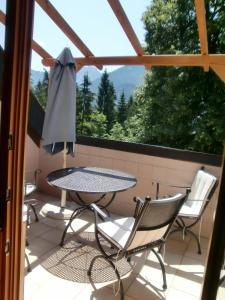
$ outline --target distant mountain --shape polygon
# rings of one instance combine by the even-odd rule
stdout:
[[[76,75],[76,81],[78,84],[79,85],[82,83],[84,75],[88,75],[89,76],[89,80],[92,82],[101,77],[101,73],[98,71],[96,67],[94,67],[84,66]],[[44,73],[45,72],[32,70],[31,73],[31,80],[32,86],[38,85],[37,84],[38,82],[43,79]]]
[[[109,78],[112,82],[116,91],[117,99],[118,100],[122,92],[124,91],[126,99],[128,100],[128,99],[132,94],[134,90],[144,82],[144,78],[145,70],[144,66],[124,66],[114,71],[109,73]],[[98,87],[100,83],[100,78],[99,78],[92,82],[91,88],[92,92],[93,92],[97,94],[98,91]]]
[[[128,100],[133,91],[144,82],[144,78],[145,70],[144,66],[124,66],[114,71],[109,73],[109,78],[112,82],[114,86],[118,100],[122,92],[124,91],[126,99]],[[82,83],[84,75],[88,75],[91,82],[92,82],[91,89],[96,95],[97,93],[101,78],[101,73],[96,69],[98,68],[86,66],[79,71],[76,76],[76,80],[79,86]],[[32,86],[35,86],[38,82],[38,81],[43,79],[44,72],[31,70],[31,78]]]
[[[38,82],[42,80],[44,75],[44,72],[41,71],[31,70],[31,84],[32,86],[36,86]]]
[[[96,80],[101,77],[101,74],[96,67],[84,66],[86,67],[84,67],[77,73],[76,80],[76,81],[79,86],[83,81],[83,79],[84,75],[88,75],[90,81],[92,82]]]

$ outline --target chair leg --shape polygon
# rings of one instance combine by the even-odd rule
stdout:
[[[79,208],[75,210],[72,214],[68,223],[63,232],[63,233],[60,244],[61,248],[64,244],[64,241],[67,231],[71,224],[74,219],[84,210],[86,209],[84,208]]]
[[[154,251],[156,250],[152,248],[151,250],[156,256],[160,264],[163,276],[163,288],[164,290],[167,289],[166,274],[164,263],[165,262],[163,262],[161,257],[157,251]]]
[[[200,242],[196,234],[192,231],[188,229],[186,229],[186,233],[187,232],[191,235],[193,236],[197,243],[198,250],[198,254],[202,254]]]
[[[118,282],[120,289],[120,300],[124,300],[124,290],[121,278],[120,279],[120,275],[116,267],[113,262],[103,255],[97,255],[99,256],[95,256],[92,260],[90,264],[89,268],[87,272],[87,274],[90,278],[92,270],[94,263],[98,258],[102,258],[106,260],[112,267],[115,272],[116,276],[117,276]]]
[[[33,204],[30,204],[30,206],[35,216],[35,222],[38,222],[39,220],[36,210]]]
[[[25,252],[25,258],[27,262],[27,271],[30,272],[31,272],[31,267],[28,256]]]

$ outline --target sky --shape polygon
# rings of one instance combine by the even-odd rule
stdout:
[[[86,45],[96,56],[113,56],[136,55],[131,45],[112,10],[107,0],[51,0],[51,2]],[[65,46],[70,48],[74,57],[83,57],[82,53],[78,50],[46,14],[39,5],[35,3],[35,11],[34,24],[33,39],[37,42],[54,57],[58,56]],[[150,0],[119,0],[126,13],[140,42],[144,45],[144,27],[141,18],[143,13],[152,1]],[[31,69],[42,71],[43,67],[41,61],[41,57],[32,50],[32,60]],[[4,42],[4,26],[0,25],[0,42],[2,46]],[[0,9],[5,10],[5,0],[0,0]],[[112,66],[107,66],[108,72],[118,67]]]

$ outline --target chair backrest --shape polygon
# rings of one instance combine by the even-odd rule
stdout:
[[[24,195],[27,196],[31,195],[31,194],[37,190],[37,182],[38,176],[41,172],[41,170],[40,169],[36,169],[34,172],[33,177],[35,178],[31,181],[33,182],[25,182],[24,189]]]
[[[185,207],[187,205],[189,214],[192,214],[196,216],[201,215],[204,209],[212,195],[212,192],[217,182],[217,178],[213,175],[209,173],[202,168],[202,169],[198,170],[196,174],[193,182],[191,186],[191,191],[185,203]]]
[[[188,193],[184,194],[179,193],[171,197],[153,200],[146,198],[139,208],[136,219],[135,224],[132,231],[133,231],[126,246],[130,249],[139,246],[146,244],[154,240],[166,238],[170,228],[174,222],[182,206],[188,195],[189,191],[186,192]],[[138,233],[145,232],[145,236]],[[140,235],[142,235],[141,240],[140,239]]]
[[[140,211],[138,226],[138,230],[152,230],[157,229],[161,227],[169,225],[170,223],[174,221],[178,214],[187,196],[187,194],[183,194],[179,193],[175,195],[167,198],[164,198],[150,201],[146,200],[141,212]]]

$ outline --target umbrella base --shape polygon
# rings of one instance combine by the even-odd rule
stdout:
[[[69,220],[75,208],[75,205],[71,206],[64,207],[60,207],[58,203],[54,204],[50,204],[48,203],[44,205],[41,210],[41,214],[46,217],[58,220]]]

